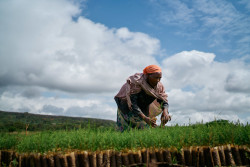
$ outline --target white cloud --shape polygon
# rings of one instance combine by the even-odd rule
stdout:
[[[161,11],[159,19],[166,24],[176,25],[181,24],[187,24],[189,25],[193,23],[194,22],[193,9],[189,8],[186,4],[178,0],[174,0],[176,1],[161,1],[158,5],[158,9],[159,7]],[[156,1],[154,1],[154,3],[159,3]],[[169,10],[166,10],[167,9]]]
[[[172,115],[172,121],[171,121],[166,125],[173,125],[177,124],[177,123],[181,125],[185,124],[186,125],[198,123],[204,123],[208,122],[222,119],[226,120],[230,120],[230,122],[238,122],[240,119],[240,122],[246,124],[248,120],[249,123],[249,118],[247,119],[241,119],[236,115],[238,114],[233,114],[227,115],[219,113],[211,112],[194,112],[190,111],[189,113],[185,114],[182,113],[184,112],[177,112]]]
[[[242,73],[248,75],[249,71],[249,65],[243,60],[233,60],[229,62],[221,63],[214,61],[215,54],[193,51],[185,51],[167,58],[162,62],[163,76],[163,82],[166,87],[169,98],[170,107],[169,110],[173,118],[169,125],[177,124],[186,124],[190,123],[211,121],[215,119],[227,119],[235,122],[239,120],[244,123],[249,122],[249,116],[250,100],[249,92],[241,91],[241,86],[237,89],[230,90],[226,89],[230,82],[227,78],[233,74],[240,77]],[[51,114],[73,116],[78,116],[116,120],[116,106],[113,97],[119,89],[106,93],[87,94],[83,97],[73,93],[66,95],[59,92],[58,96],[47,97],[41,95],[44,89],[33,88],[22,91],[17,87],[15,91],[11,90],[2,91],[0,102],[1,109],[12,111],[29,112],[45,114]],[[34,91],[36,96],[32,98],[28,98],[33,93]],[[237,84],[233,82],[236,89]],[[242,84],[239,79],[238,84]],[[23,95],[29,95],[24,97]]]
[[[167,79],[168,77],[168,83],[171,88],[181,88],[187,85],[194,86],[203,86],[207,81],[207,76],[203,74],[208,71],[211,67],[212,66],[215,55],[211,53],[206,53],[200,52],[193,50],[195,51],[187,52],[189,51],[184,51],[175,55],[170,57],[163,60],[162,65],[166,68],[165,73]],[[198,77],[199,81],[197,82]]]
[[[238,3],[243,5],[246,9],[246,11],[247,9],[249,13],[250,9],[250,2],[247,0],[241,0],[236,2],[238,2]]]
[[[157,63],[153,55],[158,53],[160,45],[159,40],[139,32],[131,32],[126,28],[114,29],[110,29],[104,25],[93,22],[83,17],[79,17],[75,23],[71,18],[80,12],[79,8],[66,1],[37,1],[27,4],[27,2],[15,3],[11,1],[0,5],[6,10],[1,10],[1,20],[4,25],[1,30],[1,38],[0,43],[2,44],[0,50],[1,57],[0,76],[0,85],[34,85],[51,89],[56,89],[71,92],[91,92],[110,91],[118,88],[121,83],[120,80],[125,80],[128,74],[135,72],[150,63]],[[115,78],[118,82],[109,82]]]
[[[105,119],[116,120],[116,108],[114,106],[106,104],[110,101],[95,96],[91,98],[88,96],[80,98],[72,97],[68,98],[58,97],[43,97],[43,96],[35,98],[28,98],[24,97],[19,94],[12,93],[11,91],[6,91],[1,94],[0,98],[0,102],[1,110],[7,111],[24,112],[28,112],[37,114],[56,115],[76,116],[81,117],[85,117]]]
[[[250,67],[249,64],[245,64],[241,61],[233,61],[229,64],[231,64],[237,67],[227,76],[226,80],[225,89],[230,92],[239,92],[249,94],[250,92],[250,70],[249,72]]]
[[[195,111],[212,112],[221,112],[225,115],[235,113],[250,113],[250,98],[249,94],[250,82],[248,78],[250,78],[250,66],[243,59],[239,60],[232,60],[232,61],[223,63],[214,61],[215,56],[214,54],[195,51],[185,51],[172,56],[163,60],[162,64],[165,74],[163,73],[169,95],[169,103],[174,113],[180,111],[184,114]]]

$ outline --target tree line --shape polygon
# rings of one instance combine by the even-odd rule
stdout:
[[[91,128],[106,127],[115,127],[115,122],[110,120],[106,120],[89,118],[75,117],[57,116],[45,115],[33,114],[25,112],[25,113],[12,112],[0,111],[0,132],[6,132],[25,131],[26,127],[28,127],[28,131],[34,131],[55,130],[68,130],[93,127]]]

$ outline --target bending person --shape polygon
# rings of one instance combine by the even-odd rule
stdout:
[[[162,77],[162,72],[160,67],[156,65],[148,65],[143,71],[143,73],[137,73],[129,77],[118,93],[114,98],[116,102],[118,107],[117,114],[117,123],[119,130],[123,132],[123,131],[131,128],[135,128],[142,129],[146,127],[156,127],[156,120],[155,116],[156,116],[162,113],[161,118],[161,125],[165,125],[171,118],[168,111],[168,102],[166,93],[163,85],[160,81]]]

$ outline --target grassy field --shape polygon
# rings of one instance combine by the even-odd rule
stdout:
[[[0,133],[0,150],[11,149],[20,152],[37,152],[44,153],[50,151],[54,152],[72,150],[87,150],[91,151],[111,149],[117,150],[132,149],[148,148],[152,147],[157,148],[166,148],[175,147],[179,149],[185,146],[214,146],[226,144],[245,145],[250,145],[250,125],[235,124],[227,122],[215,122],[217,121],[207,124],[198,124],[186,126],[174,126],[162,128],[151,128],[143,130],[133,130],[122,133],[117,131],[113,128],[93,128],[73,130],[68,131],[64,130],[58,131],[47,131],[32,133],[26,136],[22,133],[12,134],[14,133]]]

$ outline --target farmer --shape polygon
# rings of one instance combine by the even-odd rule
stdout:
[[[148,65],[143,71],[143,73],[137,73],[129,77],[118,93],[114,98],[116,102],[118,107],[117,114],[117,124],[120,131],[122,132],[127,129],[134,128],[142,129],[146,127],[156,127],[156,120],[155,116],[156,116],[162,113],[161,118],[161,125],[165,125],[171,118],[168,112],[168,104],[167,95],[165,92],[164,87],[160,80],[162,77],[162,72],[160,67],[156,65]]]

